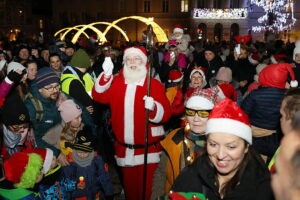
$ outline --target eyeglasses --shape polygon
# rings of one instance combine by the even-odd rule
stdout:
[[[211,111],[212,110],[197,110],[186,108],[185,111],[185,115],[188,116],[195,116],[197,112],[197,115],[202,118],[206,118],[210,116],[209,115]]]
[[[11,125],[10,127],[14,132],[21,131],[19,130],[24,129],[29,128],[29,124],[24,124],[22,125]]]
[[[55,85],[57,86],[47,87],[48,88],[44,87],[45,90],[50,91],[54,91],[56,88],[56,90],[60,90],[60,85]]]
[[[130,61],[134,61],[134,62],[143,60],[139,57],[134,57],[132,58],[126,58],[125,60],[126,62]]]

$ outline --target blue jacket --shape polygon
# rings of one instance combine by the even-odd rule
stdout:
[[[246,97],[242,103],[241,108],[248,114],[250,121],[251,125],[261,128],[271,130],[277,130],[279,127],[280,117],[281,117],[280,112],[280,108],[282,100],[283,100],[286,89],[282,89],[270,87],[261,87],[260,89],[254,90]]]
[[[82,167],[80,166],[75,162],[70,162],[70,165],[63,167],[63,177],[68,179],[75,180],[79,180],[79,177],[82,176],[84,177],[84,181],[86,185],[85,189],[78,189],[72,192],[71,195],[72,198],[85,197],[89,200],[94,200],[95,198],[96,193],[100,193],[101,198],[105,196],[112,195],[113,195],[113,190],[112,183],[109,176],[108,172],[105,170],[104,166],[104,162],[101,157],[102,156],[95,156],[92,161],[90,165],[86,167]]]

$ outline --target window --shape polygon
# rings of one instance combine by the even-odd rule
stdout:
[[[145,13],[149,13],[150,11],[150,0],[145,0],[144,3],[144,11]]]
[[[162,0],[162,6],[163,10],[162,8],[163,12],[168,12],[169,8],[169,0]]]
[[[221,0],[214,0],[213,3],[213,8],[221,8]]]
[[[188,8],[189,8],[188,4],[189,4],[188,0],[181,0],[181,12],[188,12]]]
[[[219,23],[217,23],[216,25],[215,23],[214,32],[214,39],[215,43],[218,43],[222,41],[223,31],[223,25]]]
[[[204,2],[204,0],[198,0],[197,3],[197,7],[200,8],[204,8],[205,7]]]
[[[240,6],[240,1],[238,0],[230,0],[230,8],[239,8]]]

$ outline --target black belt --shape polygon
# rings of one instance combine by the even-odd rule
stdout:
[[[138,149],[145,148],[145,145],[137,144],[127,144],[118,142],[120,145],[130,149]],[[161,142],[159,141],[161,140],[154,142],[150,144],[147,145],[149,146],[153,146],[151,145],[155,146],[157,143]]]

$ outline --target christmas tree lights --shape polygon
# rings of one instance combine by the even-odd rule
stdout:
[[[243,19],[247,18],[248,14],[248,12],[246,8],[225,9],[211,9],[207,8],[201,9],[196,8],[194,9],[193,18],[200,19]]]

